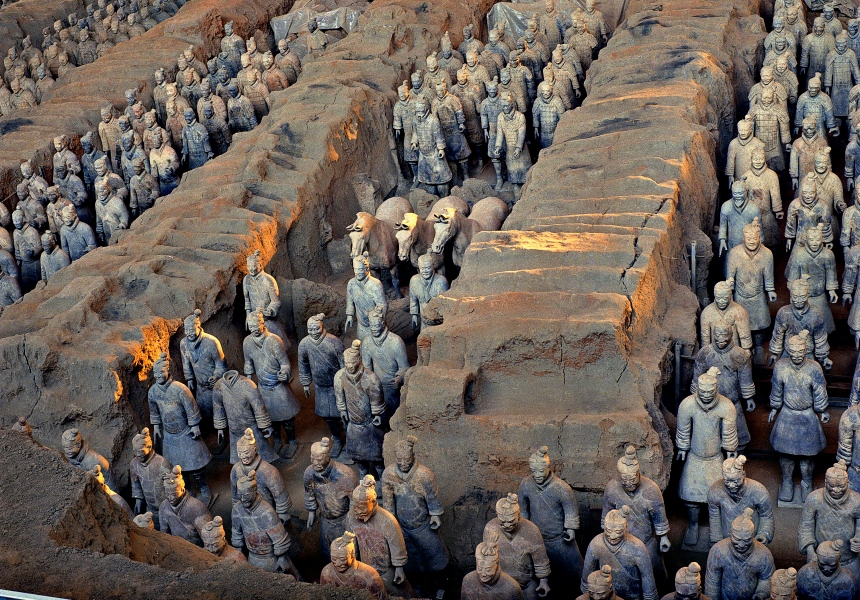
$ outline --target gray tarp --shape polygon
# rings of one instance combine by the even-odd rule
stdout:
[[[312,8],[307,7],[294,10],[285,15],[274,18],[270,22],[276,40],[284,39],[290,34],[295,34],[306,28],[306,24],[311,17],[316,17],[319,29],[324,30],[342,29],[345,33],[349,33],[356,27],[361,13],[350,7],[343,7],[325,12],[318,12]]]

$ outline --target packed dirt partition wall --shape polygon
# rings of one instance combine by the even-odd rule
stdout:
[[[10,424],[18,415],[28,416],[38,440],[58,448],[63,429],[77,425],[93,446],[114,462],[121,478],[127,473],[132,433],[145,423],[146,392],[151,382],[151,365],[181,327],[181,320],[195,307],[202,309],[204,324],[215,315],[219,327],[245,316],[231,316],[247,255],[258,249],[281,283],[283,305],[289,306],[289,280],[294,277],[323,277],[330,268],[319,242],[320,223],[325,219],[336,229],[349,223],[359,208],[348,183],[356,173],[364,172],[390,190],[396,183],[394,158],[390,150],[391,113],[396,87],[429,52],[436,49],[445,30],[460,31],[465,23],[480,23],[491,3],[392,1],[375,1],[360,19],[358,29],[306,66],[297,84],[272,96],[272,111],[253,132],[237,135],[228,153],[189,173],[177,190],[138,219],[116,244],[96,250],[57,274],[44,289],[35,291],[0,314],[0,381],[4,381],[4,401],[0,407],[0,425]],[[224,351],[236,353],[242,327],[237,325]],[[181,378],[181,370],[174,360],[173,374]]]
[[[764,28],[755,8],[745,0],[670,0],[658,4],[634,1],[627,8],[626,19],[589,71],[586,82],[589,95],[583,106],[562,116],[551,147],[543,151],[502,231],[479,233],[467,251],[461,272],[450,291],[430,303],[445,323],[427,330],[419,339],[420,365],[409,373],[404,401],[385,440],[386,456],[392,460],[394,444],[410,433],[419,436],[418,455],[437,475],[446,515],[442,530],[456,559],[468,564],[497,497],[515,490],[528,471],[528,457],[537,447],[548,445],[557,473],[577,489],[585,502],[598,499],[627,443],[637,446],[644,473],[666,487],[673,448],[659,404],[668,352],[674,341],[693,345],[698,302],[690,287],[690,269],[685,254],[692,240],[699,241],[699,254],[709,253],[709,233],[718,197],[717,155],[731,135],[735,118],[733,78],[740,70],[751,73]],[[753,30],[752,35],[734,37],[737,30]],[[738,76],[741,88],[750,79]]]

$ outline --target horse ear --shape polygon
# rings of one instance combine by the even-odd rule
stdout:
[[[355,231],[355,229],[354,224],[353,224],[346,227],[346,231],[350,232]]]
[[[408,229],[408,228],[402,221],[395,226],[395,230],[399,231]]]

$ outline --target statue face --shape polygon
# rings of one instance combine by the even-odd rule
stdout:
[[[611,599],[614,593],[613,586],[602,584],[596,585],[589,585],[589,589],[588,592],[590,600],[607,600]]]
[[[804,308],[807,304],[808,300],[808,291],[798,290],[800,291],[792,291],[790,294],[790,301],[793,307],[799,310]]]
[[[515,533],[518,528],[520,516],[520,511],[517,509],[507,512],[501,512],[497,514],[501,529],[507,533]]]
[[[775,49],[780,52],[784,51],[787,46],[787,44],[786,40],[782,38],[778,38],[775,42],[774,45]]]
[[[67,458],[71,459],[77,456],[80,452],[82,448],[82,442],[81,438],[77,438],[72,440],[66,440],[65,437],[62,441],[62,445],[64,454]]]
[[[801,193],[801,198],[804,204],[808,206],[812,206],[816,202],[817,196],[817,189],[813,186],[803,186]]]
[[[826,173],[829,169],[829,157],[822,155],[816,155],[814,159],[814,168],[817,173],[822,175]]]
[[[398,90],[398,96],[400,100],[404,102],[408,100],[408,91],[409,90],[404,87],[399,89]]]
[[[152,135],[152,144],[153,148],[158,149],[162,148],[162,141],[163,143],[162,137],[160,131],[156,130]]]
[[[75,224],[77,220],[77,216],[76,212],[72,210],[73,211],[63,211],[61,217],[65,225],[70,227]]]
[[[726,489],[731,495],[736,496],[744,488],[745,482],[745,476],[742,474],[733,474],[728,477],[724,477],[724,484]]]
[[[133,164],[133,168],[136,175],[140,175],[144,172],[145,168],[145,164],[141,161],[137,161]]]
[[[848,26],[848,30],[849,34],[853,37],[857,34],[858,30],[858,23],[853,20],[849,22]]]
[[[699,586],[685,585],[676,583],[675,600],[700,600],[701,595]]]
[[[232,22],[229,22],[225,24],[224,29],[225,35],[229,37],[233,34],[233,26]]]
[[[93,152],[94,148],[94,147],[92,143],[89,139],[82,139],[81,141],[81,145],[83,150],[85,154],[89,154]]]
[[[821,248],[823,244],[822,233],[816,228],[814,229],[810,229],[807,234],[807,245],[809,249],[813,252],[818,252]]]
[[[823,22],[819,22],[817,18],[813,25],[813,32],[816,36],[820,36],[824,34],[825,26]]]
[[[339,548],[331,550],[331,563],[339,573],[344,573],[351,567],[355,560],[354,552],[350,552],[349,548]]]
[[[813,79],[808,85],[808,92],[811,97],[817,96],[821,89],[821,85],[817,79]]]
[[[124,137],[122,140],[122,147],[124,151],[129,152],[132,150],[133,146],[133,138],[131,137]]]
[[[627,493],[632,493],[637,490],[641,482],[641,474],[638,469],[634,473],[626,472],[622,472],[619,477],[623,488]]]
[[[49,236],[41,240],[41,244],[44,252],[49,253],[53,252],[53,251],[56,246],[53,236]]]
[[[707,406],[711,404],[715,401],[716,397],[716,387],[702,387],[701,384],[698,388],[697,395],[702,404]]]
[[[482,583],[487,584],[493,581],[499,570],[498,560],[496,556],[479,556],[476,561],[476,570],[479,579]]]
[[[139,119],[143,118],[144,114],[144,109],[142,105],[136,104],[133,108],[133,112],[135,119]]]
[[[825,476],[825,488],[828,495],[835,500],[839,500],[847,493],[849,482],[847,477],[829,477]]]
[[[758,231],[752,232],[744,232],[743,235],[744,246],[751,252],[755,252],[759,248],[761,241],[760,235]]]
[[[543,101],[549,102],[553,94],[552,86],[551,88],[548,84],[547,86],[541,85],[541,97],[545,100]]]
[[[319,321],[313,320],[308,323],[307,327],[308,333],[314,340],[318,340],[323,335],[324,331],[323,324]]]
[[[842,38],[837,38],[836,43],[835,41],[836,50],[841,54],[845,52],[847,48],[847,40]]]
[[[249,275],[256,276],[260,271],[259,261],[255,257],[251,256],[246,262],[246,267],[247,265]]]
[[[194,341],[199,337],[203,330],[199,320],[195,320],[192,326],[185,326],[184,330],[186,338],[190,341]]]
[[[56,152],[60,152],[64,150],[65,148],[65,142],[63,138],[62,137],[58,137],[54,139],[53,144]]]
[[[368,267],[365,262],[361,261],[354,264],[354,274],[357,280],[363,281],[367,276]]]
[[[589,12],[593,11],[595,7],[595,1],[593,0],[586,0],[586,10]]]
[[[504,69],[500,71],[500,80],[502,84],[506,85],[510,83],[511,79],[510,69]],[[489,90],[488,93],[489,96]]]
[[[213,540],[212,539],[208,539],[204,541],[204,549],[213,554],[220,554],[226,546],[226,539],[224,535],[219,535],[219,537]]]
[[[445,86],[442,84],[440,84],[436,86],[436,95],[438,99],[443,99],[445,96],[447,92]]]
[[[738,554],[745,555],[753,549],[754,533],[755,532],[746,530],[744,531],[731,531],[731,543],[734,549]]]
[[[787,352],[792,363],[796,366],[802,365],[806,358],[807,348],[802,344],[788,344]]]
[[[514,104],[510,98],[503,98],[501,102],[502,111],[506,114],[511,114],[514,110]]]
[[[818,566],[821,573],[826,577],[831,577],[839,569],[840,565],[838,558],[835,556],[822,555],[818,554]]]
[[[823,15],[826,20],[831,20],[834,16],[834,11],[832,7],[830,6],[825,5],[822,12]]]
[[[541,485],[546,481],[550,474],[550,467],[545,461],[541,460],[542,461],[534,461],[529,464],[531,474],[536,484]]]
[[[184,118],[187,124],[190,125],[195,121],[195,117],[193,113],[189,112],[184,113]]]
[[[738,127],[738,134],[739,138],[744,140],[750,137],[752,131],[751,124],[747,121],[743,121],[739,122]]]
[[[316,472],[323,472],[329,466],[330,462],[330,455],[325,452],[315,452],[312,450],[310,454],[310,461],[312,466]]]
[[[734,207],[739,209],[742,208],[746,201],[746,191],[742,189],[737,190],[733,189],[732,192],[732,200]]]
[[[352,509],[354,517],[362,522],[366,522],[373,516],[378,502],[372,498],[368,498],[364,500],[360,500],[352,499]]]
[[[626,531],[626,524],[611,524],[607,523],[604,528],[604,535],[607,541],[611,545],[618,545],[624,538]]]
[[[781,17],[774,17],[772,22],[773,26],[773,31],[782,31],[783,27],[783,21]]]
[[[415,460],[413,450],[403,450],[397,449],[395,453],[396,462],[399,469],[404,472],[408,471],[413,467]]]
[[[154,367],[153,374],[154,378],[156,382],[163,385],[169,380],[169,366],[165,364],[158,367]]]
[[[244,488],[239,490],[239,494],[240,500],[242,504],[246,509],[250,509],[256,499],[257,495],[257,489],[254,485],[253,487]]]
[[[725,310],[730,303],[731,299],[731,291],[725,291],[721,290],[720,292],[715,292],[715,302],[720,310]]]
[[[751,156],[751,162],[754,169],[759,170],[763,169],[766,163],[765,152],[757,151]]]
[[[22,163],[20,168],[21,172],[25,179],[28,179],[33,176],[33,170],[31,164],[27,162]]]
[[[467,52],[466,62],[469,67],[474,67],[477,62],[477,54],[473,49]]]
[[[428,265],[424,264],[426,265],[421,265],[419,271],[423,279],[428,281],[434,276],[434,271],[432,265]]]
[[[13,214],[12,221],[15,229],[19,230],[23,228],[24,224],[24,218],[22,213],[17,212]]]
[[[761,74],[761,80],[764,85],[769,85],[773,80],[773,73],[771,69],[762,69]]]
[[[257,338],[262,337],[266,330],[265,328],[264,321],[262,314],[258,313],[256,315],[252,315],[252,318],[248,320],[247,324],[249,329],[249,333],[253,336]]]
[[[370,320],[370,328],[371,334],[375,337],[380,337],[384,333],[385,329],[385,324],[384,319],[371,317]]]
[[[279,40],[277,45],[278,49],[281,54],[286,54],[288,49],[288,45],[286,40]]]
[[[134,456],[140,460],[145,460],[151,455],[153,451],[153,447],[151,439],[146,437],[142,447],[134,449]]]
[[[356,356],[355,353],[348,353],[344,359],[345,363],[345,367],[349,373],[353,375],[357,373],[362,364],[360,356]]]
[[[245,467],[253,463],[256,458],[258,453],[255,445],[249,444],[247,445],[237,446],[237,454],[240,460]]]
[[[133,93],[126,93],[125,97],[129,106],[132,106],[136,101],[136,95]]]

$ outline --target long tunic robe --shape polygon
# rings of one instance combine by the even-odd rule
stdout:
[[[780,356],[788,356],[784,351],[787,339],[806,329],[809,333],[807,341],[807,357],[822,361],[828,357],[830,349],[825,328],[823,316],[817,309],[809,305],[802,311],[798,311],[790,304],[780,308],[774,321],[774,327],[769,347],[771,353]]]
[[[817,152],[823,150],[828,147],[827,137],[817,132],[812,138],[808,138],[803,134],[792,143],[789,164],[789,173],[791,178],[799,180],[807,174],[814,171],[814,157]]]
[[[860,211],[855,205],[851,205],[844,211],[842,219],[842,227],[840,235],[840,245],[843,246],[843,250],[847,264],[847,255],[852,247],[860,243]]]
[[[130,217],[126,206],[122,200],[115,194],[111,194],[107,199],[96,202],[96,232],[101,238],[105,245],[108,245],[114,241],[118,232],[127,229]]]
[[[163,480],[163,474],[172,471],[173,465],[166,459],[153,451],[147,460],[142,461],[136,457],[132,459],[129,467],[132,490],[132,498],[144,500],[146,504],[146,510],[153,513],[153,522],[156,528],[159,528],[159,512],[161,505],[166,499],[166,495]]]
[[[599,534],[593,538],[588,547],[585,558],[581,587],[583,592],[588,592],[587,575],[607,565],[612,567],[612,581],[615,592],[621,597],[632,600],[657,600],[658,596],[649,553],[643,542],[627,532],[622,540],[616,547],[611,547],[606,540],[605,534]]]
[[[737,180],[752,168],[751,156],[754,151],[758,149],[764,150],[764,143],[755,136],[751,135],[745,141],[739,137],[734,138],[729,144],[725,170],[725,174],[729,177]]]
[[[755,218],[762,220],[761,210],[757,204],[747,199],[739,209],[734,205],[734,201],[731,198],[723,203],[720,210],[719,225],[719,237],[720,241],[726,241],[728,251],[739,245],[743,244],[743,228],[747,225],[753,222]]]
[[[734,301],[746,310],[749,321],[749,328],[754,331],[766,329],[770,326],[771,320],[767,292],[774,292],[774,262],[771,250],[763,246],[759,246],[758,250],[752,253],[742,244],[732,249],[729,253],[727,263],[727,277],[735,279]]]
[[[649,553],[653,572],[657,581],[665,581],[668,576],[659,547],[659,538],[669,533],[669,524],[662,494],[658,486],[653,480],[640,475],[640,484],[632,494],[625,491],[618,477],[610,480],[605,489],[601,519],[601,528],[609,511],[619,509],[626,505],[631,509],[627,517],[627,533],[642,541]]]
[[[349,374],[344,367],[334,377],[334,390],[337,408],[340,414],[344,412],[349,416],[346,431],[346,451],[354,461],[382,461],[382,448],[384,433],[381,427],[371,423],[374,417],[383,415],[385,411],[385,403],[381,383],[374,373],[363,368],[354,375]]]
[[[262,430],[271,427],[271,420],[256,385],[249,379],[240,375],[236,371],[232,370],[227,372],[215,385],[213,391],[213,418],[215,429],[222,430],[228,427],[230,436],[230,461],[232,465],[239,461],[236,449],[236,441],[243,436],[247,428],[251,428],[258,443],[258,451],[264,460],[271,463],[280,458],[264,439]]]
[[[393,582],[395,567],[405,567],[408,560],[406,545],[401,528],[394,516],[382,507],[377,507],[366,522],[359,521],[350,510],[345,521],[345,529],[355,534],[358,547],[359,559],[376,570],[382,579],[389,594],[409,598],[414,595],[408,580],[398,585]]]
[[[79,259],[85,254],[97,247],[95,235],[91,227],[83,222],[77,220],[70,226],[63,224],[60,229],[60,236],[62,249],[68,253],[72,261]]]
[[[230,97],[227,102],[228,120],[231,130],[235,133],[249,131],[255,128],[258,124],[253,105],[247,97],[240,95],[236,97]]]
[[[446,155],[449,161],[461,161],[467,159],[472,153],[464,134],[460,131],[459,126],[465,126],[466,122],[461,102],[457,96],[447,93],[443,98],[434,98],[431,108],[432,114],[438,118],[446,145]]]
[[[212,151],[207,130],[203,125],[195,121],[194,123],[185,126],[182,131],[182,154],[187,157],[189,169],[193,169],[203,165],[209,160],[209,155]]]
[[[386,467],[381,477],[382,491],[382,506],[394,515],[401,527],[409,559],[406,566],[406,571],[422,573],[442,571],[448,565],[449,559],[447,550],[438,531],[430,529],[430,516],[442,516],[444,511],[438,496],[438,488],[435,476],[429,469],[416,461],[408,472],[402,472],[396,463]]]
[[[715,301],[704,308],[700,317],[700,343],[704,346],[713,342],[713,330],[718,323],[724,323],[732,328],[734,344],[748,350],[752,348],[751,326],[749,316],[743,306],[731,300],[725,310],[721,310]]]
[[[414,103],[411,98],[406,101],[398,100],[393,109],[393,130],[402,132],[403,156],[403,160],[409,163],[417,163],[418,159],[418,150],[412,149],[411,142],[413,136],[414,120],[414,110],[413,105]]]
[[[795,240],[795,245],[805,245],[807,232],[810,227],[822,224],[824,244],[831,243],[834,238],[831,226],[832,212],[827,204],[817,200],[811,207],[804,203],[801,197],[794,199],[789,205],[786,218],[785,238]],[[790,257],[788,269],[792,261]]]
[[[850,247],[845,254],[845,268],[843,276],[843,295],[848,295],[852,297],[851,309],[848,318],[847,323],[850,329],[855,332],[860,330],[860,307],[857,303],[860,298],[859,290],[860,292],[860,245]]]
[[[243,343],[244,364],[244,374],[249,377],[256,374],[258,387],[272,421],[277,422],[287,421],[294,418],[300,411],[301,407],[294,395],[287,381],[281,381],[278,376],[280,372],[285,372],[289,380],[291,376],[291,368],[285,345],[280,337],[272,333],[267,332],[259,338],[252,335],[247,336]]]
[[[263,500],[272,506],[281,519],[289,518],[289,512],[292,508],[292,502],[283,479],[278,469],[258,456],[247,466],[240,461],[233,465],[230,476],[232,501],[234,504],[240,501],[238,490],[238,480],[254,470],[256,475],[258,493],[262,496]]]
[[[849,107],[848,98],[849,93],[854,84],[860,82],[860,69],[854,50],[846,49],[844,53],[840,53],[836,50],[831,51],[826,57],[823,87],[828,88],[833,107],[834,116],[843,118],[848,116]]]
[[[346,316],[354,316],[356,324],[356,339],[362,340],[371,334],[370,330],[369,313],[378,305],[387,306],[387,303],[382,283],[379,279],[369,274],[361,281],[354,277],[347,282],[346,307]]]
[[[540,95],[532,106],[532,113],[533,127],[540,130],[540,145],[541,149],[549,147],[553,142],[555,130],[560,119],[565,110],[565,108],[560,98],[555,94],[547,101]]]
[[[412,276],[409,283],[410,311],[410,315],[419,315],[421,328],[435,324],[435,322],[424,317],[424,308],[431,299],[441,294],[449,289],[449,285],[448,281],[444,276],[434,273],[429,281],[425,280],[420,273]]]
[[[283,572],[278,558],[286,554],[290,547],[292,541],[289,534],[285,528],[274,508],[259,495],[249,510],[240,502],[234,502],[232,510],[232,523],[231,542],[236,548],[247,547],[249,551],[248,562],[253,566],[269,572]]]
[[[213,409],[212,392],[215,383],[228,369],[220,342],[217,338],[203,331],[194,341],[190,341],[187,337],[183,337],[180,342],[180,352],[182,359],[184,378],[189,382],[194,381],[196,399],[202,413],[207,419],[211,418]]]
[[[278,284],[274,277],[261,269],[256,275],[247,274],[243,279],[242,284],[246,313],[262,310],[266,327],[269,332],[279,336],[283,340],[288,339],[277,317],[281,304]]]
[[[828,292],[838,290],[838,284],[835,257],[832,251],[824,246],[814,253],[806,246],[796,245],[787,268],[786,277],[789,283],[796,280],[804,274],[808,274],[810,287],[809,298],[810,305],[818,309],[824,319],[825,330],[828,335],[836,330],[835,323],[830,309]]]
[[[8,275],[4,273],[0,273],[0,307],[4,306],[8,306],[22,298],[22,292],[17,278]]]
[[[532,476],[527,476],[521,481],[518,491],[518,495],[522,518],[527,519],[536,525],[541,533],[552,570],[553,577],[560,581],[575,581],[582,577],[583,559],[575,540],[568,542],[564,540],[564,534],[567,529],[580,529],[579,508],[576,496],[570,485],[551,472],[542,484],[538,485]]]
[[[801,44],[801,54],[799,62],[799,66],[806,70],[807,83],[818,73],[824,74],[826,70],[826,58],[831,51],[835,51],[835,40],[833,36],[825,32],[821,36],[811,32],[804,38]]]
[[[752,366],[749,352],[734,344],[722,350],[718,348],[716,344],[709,344],[702,347],[697,354],[695,359],[692,383],[690,389],[693,394],[697,391],[697,381],[699,376],[707,372],[710,367],[717,367],[721,370],[718,379],[718,390],[720,394],[731,400],[735,407],[737,415],[737,424],[738,446],[744,446],[750,442],[750,434],[745,418],[744,409],[741,405],[741,399],[752,399],[755,393],[755,387],[752,375]]]
[[[459,99],[461,104],[465,121],[466,130],[465,134],[470,145],[480,145],[485,143],[481,122],[480,108],[482,101],[482,97],[478,86],[468,82],[464,85],[456,84],[451,88],[450,93]]]
[[[206,506],[198,499],[186,492],[178,505],[174,507],[169,500],[165,499],[162,503],[159,510],[159,528],[161,532],[181,537],[192,544],[203,547],[201,532],[204,524],[211,521],[212,517]]]
[[[783,213],[783,207],[780,190],[780,185],[778,175],[765,165],[760,171],[752,168],[743,174],[747,188],[749,198],[759,209],[761,213],[761,223],[763,239],[766,246],[773,247],[779,245],[782,240],[777,222],[775,217],[776,213]]]
[[[334,392],[334,378],[337,372],[345,366],[343,357],[344,347],[340,339],[326,332],[318,341],[309,336],[304,337],[299,344],[298,351],[298,364],[300,384],[304,387],[314,384],[315,402],[315,414],[325,419],[339,419]]]
[[[860,405],[856,402],[860,391],[860,379],[855,375],[849,400],[850,405],[841,416],[839,424],[837,458],[845,461],[848,466],[848,471],[850,486],[852,490],[860,492]]]
[[[211,460],[211,455],[202,438],[192,439],[191,428],[200,425],[202,419],[198,406],[189,389],[184,385],[171,379],[164,384],[154,383],[148,391],[148,399],[150,414],[150,422],[154,425],[161,425],[163,432],[163,454],[166,460],[172,464],[181,466],[184,471],[195,471],[205,468]]]
[[[413,125],[413,135],[410,143],[418,147],[418,163],[417,178],[420,183],[427,185],[440,185],[448,183],[454,177],[445,159],[438,156],[438,150],[446,150],[447,146],[440,120],[432,113],[424,117],[415,114]]]
[[[805,117],[810,116],[815,119],[818,127],[818,135],[826,137],[828,129],[836,127],[837,123],[834,116],[834,110],[832,102],[828,96],[823,92],[819,92],[815,97],[810,96],[808,92],[804,92],[798,99],[795,114],[795,127],[802,127],[802,122]]]
[[[508,180],[511,184],[520,185],[525,183],[528,172],[532,165],[530,153],[525,146],[526,124],[524,115],[515,109],[509,114],[502,112],[497,118],[495,151],[500,157],[503,152],[508,173]],[[520,150],[520,155],[515,157],[515,150]]]
[[[361,353],[363,365],[378,376],[382,385],[386,406],[386,417],[390,418],[400,405],[400,388],[395,378],[399,377],[401,385],[405,373],[410,367],[405,345],[401,337],[386,328],[381,336],[377,338],[371,334],[362,340]]]
[[[13,231],[13,239],[15,259],[20,262],[20,282],[23,290],[31,290],[41,279],[41,271],[40,256],[42,249],[39,232],[25,221],[22,227]]]
[[[754,135],[763,142],[768,166],[775,171],[779,172],[785,169],[784,146],[791,142],[789,116],[785,109],[774,101],[771,105],[757,104],[751,107],[749,114],[753,121]]]
[[[812,172],[817,185],[817,192],[818,202],[825,204],[829,211],[831,216],[830,224],[833,234],[834,239],[840,238],[841,232],[840,221],[836,212],[843,213],[848,208],[844,200],[843,184],[840,178],[829,169],[823,174]],[[809,174],[801,178],[801,183],[807,179]]]
[[[860,493],[849,489],[840,501],[833,500],[823,487],[810,492],[804,505],[798,535],[798,548],[803,555],[809,545],[815,548],[824,541],[842,540],[844,544],[840,554],[841,564],[857,578],[860,567],[860,561],[857,554],[851,551],[849,540],[860,533]]]
[[[481,127],[488,133],[487,138],[487,152],[490,159],[497,159],[500,157],[499,153],[496,149],[496,142],[498,118],[502,111],[501,102],[499,95],[493,97],[487,97],[481,102],[480,109]],[[524,98],[517,101],[519,106],[520,103],[527,104]],[[519,107],[519,110],[526,110],[526,107]]]
[[[676,445],[677,450],[687,452],[679,484],[678,493],[680,498],[688,502],[705,503],[710,486],[722,477],[723,452],[735,452],[738,445],[736,424],[737,418],[735,407],[729,399],[719,394],[709,406],[703,406],[696,393],[684,399],[679,406],[677,420]]]
[[[770,551],[758,541],[754,541],[750,553],[744,557],[739,556],[734,552],[730,539],[724,539],[716,544],[708,554],[704,593],[714,600],[725,600],[752,599],[757,591],[769,591],[769,581],[774,571],[774,562]]]
[[[797,575],[797,600],[855,600],[857,591],[857,582],[851,572],[841,566],[832,576],[826,577],[820,572],[817,560],[802,566]]]
[[[498,551],[501,570],[513,578],[521,586],[525,600],[536,600],[537,596],[536,589],[540,579],[548,578],[551,572],[550,562],[546,550],[541,533],[537,526],[527,519],[520,517],[517,530],[511,535],[502,529],[498,518],[494,518],[485,525],[483,536],[484,541],[489,540],[492,533],[498,534]]]
[[[774,518],[772,504],[767,490],[760,482],[747,478],[743,487],[735,499],[727,490],[722,478],[712,485],[708,493],[708,508],[710,524],[710,542],[715,543],[731,536],[731,525],[734,519],[742,515],[746,508],[752,508],[754,512],[752,519],[755,525],[755,535],[763,534],[769,542],[774,536]]]
[[[779,411],[775,419],[770,438],[771,445],[776,452],[793,456],[813,457],[822,451],[826,445],[823,429],[817,414],[826,411],[828,406],[828,398],[823,371],[820,365],[814,361],[807,359],[799,367],[794,365],[788,357],[778,360],[773,370],[770,403],[771,408]]]
[[[347,466],[334,460],[330,460],[329,465],[321,472],[317,472],[313,466],[309,466],[304,470],[303,480],[305,507],[308,511],[315,511],[320,519],[320,550],[325,556],[329,556],[331,543],[345,532],[345,521],[350,508],[350,499],[353,491],[358,485],[358,480],[353,470]]]

